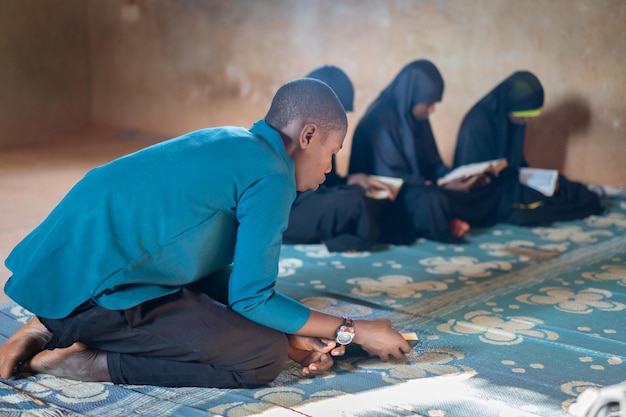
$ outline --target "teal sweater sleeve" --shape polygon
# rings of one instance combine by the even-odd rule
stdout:
[[[286,194],[288,187],[285,178],[275,176],[264,178],[244,192],[239,202],[237,210],[238,227],[233,266],[229,288],[229,303],[233,309],[254,322],[288,333],[294,333],[302,327],[308,318],[309,308],[275,291],[274,286],[278,271],[278,265],[282,236],[282,230],[285,226],[284,220],[288,215],[291,203],[286,206],[287,200],[279,197]]]

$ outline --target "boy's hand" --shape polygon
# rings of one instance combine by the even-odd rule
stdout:
[[[312,377],[321,375],[332,366],[334,362],[331,356],[342,356],[345,352],[345,346],[336,347],[336,343],[334,340],[311,337],[292,335],[288,335],[289,344],[288,353],[289,358],[301,364],[303,368],[301,372],[304,377]]]
[[[405,359],[405,354],[411,351],[411,348],[403,336],[392,328],[390,320],[358,320],[354,321],[355,331],[355,337],[354,342],[358,343],[362,348],[372,356],[378,356],[382,361],[387,361],[393,358],[400,360]]]

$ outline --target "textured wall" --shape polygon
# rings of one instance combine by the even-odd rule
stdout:
[[[27,143],[35,143],[49,140],[51,136],[81,130],[90,123],[90,109],[87,24],[86,17],[86,4],[81,0],[50,1],[46,0],[0,0],[0,148]]]
[[[349,117],[352,129],[367,106],[407,62],[419,58],[429,58],[438,65],[447,83],[444,99],[431,119],[444,161],[450,162],[460,121],[467,110],[501,80],[517,69],[531,70],[543,81],[546,93],[545,115],[530,123],[526,158],[536,166],[558,168],[574,179],[621,186],[626,180],[626,79],[626,3],[622,0],[253,0],[57,0],[69,20],[86,4],[88,19],[92,117],[95,123],[173,135],[197,128],[223,124],[248,125],[263,116],[277,87],[321,64],[332,63],[345,68],[356,86],[355,110]],[[69,120],[75,107],[65,103]],[[46,108],[64,104],[48,100]],[[71,49],[65,56],[70,61],[76,58]],[[3,0],[0,4],[16,4],[20,0]],[[0,96],[0,111],[7,106]],[[346,154],[340,155],[340,163],[345,164]],[[73,40],[67,46],[77,49]]]

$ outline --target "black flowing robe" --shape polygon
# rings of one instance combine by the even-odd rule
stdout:
[[[349,173],[364,173],[402,178],[404,183],[396,201],[380,210],[379,223],[382,240],[392,243],[409,243],[420,237],[447,242],[455,242],[460,240],[453,237],[449,225],[452,218],[460,218],[472,224],[486,225],[489,221],[488,211],[477,206],[478,199],[468,193],[453,192],[436,186],[436,180],[451,170],[441,160],[429,120],[416,120],[411,111],[416,104],[433,104],[441,101],[444,88],[443,79],[434,64],[426,60],[417,60],[405,66],[369,107],[355,129],[350,156]]]
[[[598,196],[582,184],[569,180],[560,173],[558,190],[550,197],[519,183],[518,168],[528,166],[523,151],[526,125],[513,123],[509,118],[509,112],[537,109],[543,106],[544,92],[542,85],[535,75],[526,71],[517,71],[503,81],[471,108],[463,120],[458,135],[454,160],[454,167],[471,163],[506,157],[509,167],[491,185],[492,192],[499,194],[503,200],[497,215],[502,221],[515,224],[531,226],[549,223],[560,220],[569,220],[581,218],[600,213],[602,209]]]

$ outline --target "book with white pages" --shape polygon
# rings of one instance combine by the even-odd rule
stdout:
[[[547,196],[552,196],[555,192],[558,179],[558,170],[537,168],[521,167],[523,168],[519,168],[519,180],[522,184],[532,188],[542,193]]]
[[[375,175],[368,175],[369,178],[372,178],[391,186],[392,190],[392,196],[390,196],[389,191],[385,189],[381,189],[371,190],[367,192],[366,196],[370,198],[377,199],[386,199],[397,196],[403,184],[403,180],[400,178],[383,176]]]
[[[456,168],[451,171],[437,180],[437,185],[442,186],[454,180],[461,178],[467,178],[473,176],[489,173],[496,175],[505,168],[506,168],[508,164],[506,158],[497,159],[463,165]]]

